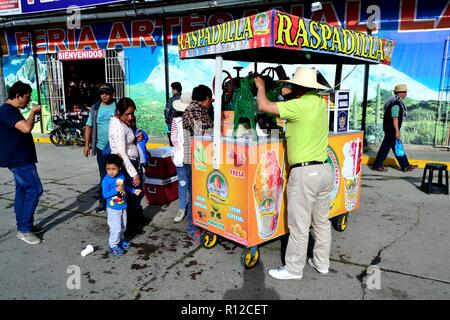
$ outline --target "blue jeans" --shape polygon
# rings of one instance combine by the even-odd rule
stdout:
[[[8,168],[13,174],[15,180],[16,186],[15,202],[14,207],[16,216],[17,230],[23,233],[28,233],[32,230],[34,219],[34,215],[39,199],[43,192],[43,188],[39,177],[37,171],[35,164],[28,164],[20,167]]]
[[[187,233],[193,233],[199,229],[198,227],[192,224],[192,173],[192,169],[191,164],[184,164],[183,167],[184,168],[187,182],[188,190],[189,194],[187,200],[188,198],[187,215],[186,213],[187,221]]]
[[[106,199],[103,198],[102,189],[102,182],[103,178],[107,175],[105,164],[105,158],[102,153],[102,149],[96,148],[96,155],[97,161],[100,177],[100,181],[98,194],[99,204],[104,207],[106,207]]]
[[[186,194],[188,190],[188,185],[186,173],[186,170],[183,165],[183,167],[176,167],[177,174],[178,178],[178,189],[179,209],[185,210],[186,208],[187,202],[187,198]]]

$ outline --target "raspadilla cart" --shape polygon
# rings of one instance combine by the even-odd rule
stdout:
[[[240,118],[247,118],[251,128],[255,130],[255,99],[256,91],[251,77],[238,77],[229,89],[229,82],[222,82],[222,60],[291,64],[355,64],[378,63],[390,64],[394,43],[388,40],[287,14],[276,10],[272,10],[199,30],[179,35],[178,40],[180,59],[199,58],[215,58],[216,64],[214,87],[215,96],[213,136],[195,136],[192,143],[192,201],[193,223],[203,229],[202,244],[205,248],[215,247],[219,235],[244,246],[241,261],[246,268],[252,268],[257,264],[260,255],[258,245],[288,233],[285,199],[285,189],[288,178],[284,136],[278,133],[264,136],[253,134],[246,137],[238,137],[236,131]],[[328,155],[335,174],[334,189],[330,198],[330,218],[336,230],[343,231],[346,226],[348,213],[359,208],[361,176],[361,160],[363,144],[363,132],[348,129],[349,103],[349,90],[323,92],[328,104],[330,129]],[[235,120],[229,133],[221,132],[223,104],[233,109]],[[268,98],[274,101],[279,94],[280,86],[274,80],[268,91]]]

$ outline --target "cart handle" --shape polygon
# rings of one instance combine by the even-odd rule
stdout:
[[[150,188],[147,189],[148,193],[152,194],[156,194],[156,188],[153,189],[153,190]]]
[[[152,163],[149,159],[148,164],[148,166],[155,167],[157,166],[158,160],[156,160],[153,162]]]

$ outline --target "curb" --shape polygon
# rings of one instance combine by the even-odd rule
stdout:
[[[410,164],[414,165],[418,165],[418,168],[425,168],[426,163],[438,163],[447,165],[447,167],[450,167],[450,162],[441,161],[437,160],[422,160],[408,159]],[[374,163],[375,159],[375,157],[370,157],[366,155],[363,155],[361,162],[361,164],[368,165],[370,165]],[[384,162],[384,166],[391,167],[399,167],[395,158],[387,158]]]
[[[34,142],[47,143],[51,143],[49,138],[45,137],[33,137]]]

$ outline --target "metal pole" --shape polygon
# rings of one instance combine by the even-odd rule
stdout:
[[[368,86],[369,74],[370,70],[369,69],[370,65],[367,63],[365,64],[364,75],[364,89],[363,94],[362,111],[362,115],[361,128],[364,132],[364,141],[366,141],[365,135],[366,133],[366,124],[367,106]],[[368,29],[366,34],[371,35],[372,34],[372,30]],[[366,145],[366,143],[363,144]]]
[[[337,64],[336,67],[335,80],[334,84],[335,88],[333,89],[338,90],[340,89],[340,84],[342,76],[342,72],[343,66],[342,64]]]
[[[438,104],[436,123],[435,130],[435,137],[434,146],[441,145],[438,141],[438,135],[440,124],[442,105],[446,99],[445,100],[445,95],[446,79],[445,79],[447,71],[448,52],[449,48],[450,38],[449,36],[444,43],[444,49],[442,62],[441,67],[441,75],[439,87]],[[442,136],[442,144],[445,144],[446,137]],[[446,128],[444,125],[442,132],[445,135]]]
[[[6,85],[4,76],[3,63],[3,52],[0,44],[0,101],[1,103],[5,102],[7,97],[6,92]],[[7,39],[4,40],[7,41]]]
[[[215,95],[214,118],[213,141],[213,169],[219,169],[221,156],[221,120],[222,98],[222,80],[223,58],[221,55],[217,55],[215,61],[216,61],[215,66],[215,89],[214,87]]]
[[[36,86],[37,93],[38,99],[38,104],[42,106],[41,102],[40,85],[38,68],[37,61],[37,48],[36,48],[34,32],[32,30],[31,34],[32,44],[33,57],[35,70]],[[42,113],[41,111],[40,121],[40,125],[41,133],[43,133],[43,122]]]
[[[369,70],[369,64],[365,64],[364,79],[364,89],[363,94],[362,111],[362,115],[361,128],[364,132],[364,137],[366,133],[366,123],[367,107],[367,103],[368,99],[367,98],[368,94],[368,90]]]
[[[168,39],[167,40],[166,20],[163,16],[162,33],[163,48],[164,54],[164,61],[165,81],[166,102],[167,103],[169,99],[169,68],[168,49],[167,45]]]

